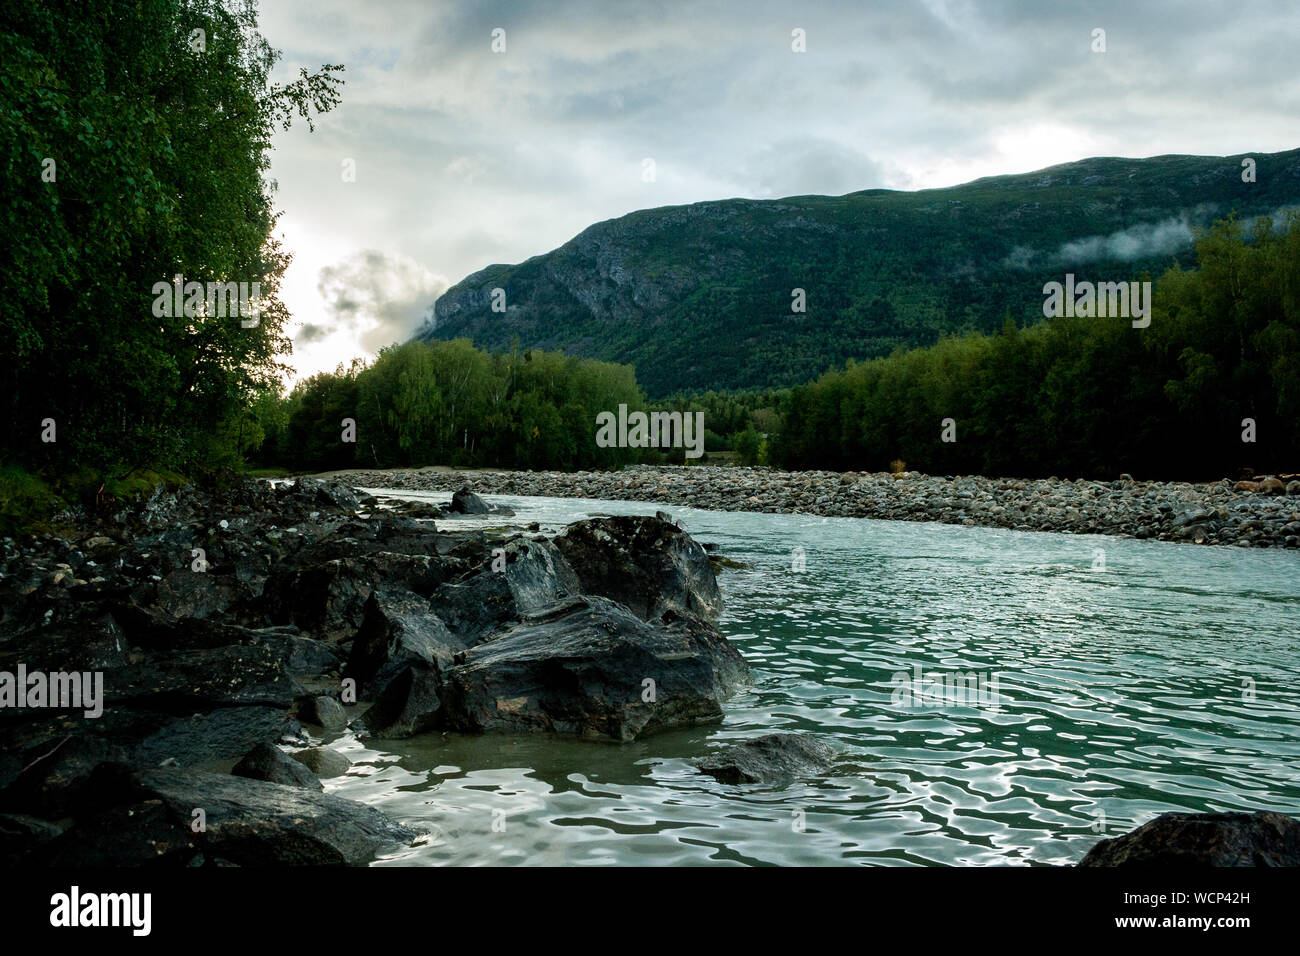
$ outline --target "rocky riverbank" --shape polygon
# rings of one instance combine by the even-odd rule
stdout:
[[[1125,476],[1111,482],[1059,479],[1028,480],[925,476],[918,473],[784,472],[769,469],[704,466],[633,466],[617,472],[528,472],[417,470],[355,471],[339,474],[353,485],[372,489],[453,491],[467,485],[481,493],[627,500],[719,510],[940,522],[1021,530],[1107,534],[1181,542],[1249,547],[1300,547],[1300,480],[1219,481],[1207,484],[1137,481]]]
[[[723,702],[750,677],[744,659],[714,625],[724,605],[706,550],[665,515],[610,517],[575,522],[551,537],[526,530],[466,528],[465,517],[508,517],[508,511],[460,489],[448,505],[409,501],[390,506],[340,483],[306,478],[288,486],[243,480],[221,490],[162,491],[112,516],[62,515],[59,530],[0,545],[0,865],[89,866],[359,865],[422,836],[373,808],[327,793],[321,780],[349,772],[348,758],[320,745],[329,733],[393,739],[427,733],[541,732],[620,742],[721,717]],[[1279,865],[1300,864],[1300,824],[1274,813],[1164,817],[1117,840],[1103,841],[1083,862],[1090,867],[1155,864]],[[800,776],[833,774],[838,754],[814,735],[778,733],[734,743],[692,762],[699,773],[728,786],[786,786]],[[658,480],[652,471],[623,477]]]
[[[0,572],[0,864],[93,865],[356,864],[419,836],[373,809],[323,793],[319,778],[347,772],[347,759],[314,745],[327,730],[390,738],[429,732],[539,731],[618,741],[722,717],[722,702],[749,677],[743,658],[713,624],[723,605],[706,551],[676,525],[656,517],[607,518],[574,523],[553,538],[527,532],[456,529],[463,517],[509,514],[466,492],[446,506],[386,506],[341,484],[304,479],[286,487],[246,480],[219,492],[162,491],[112,517],[62,516],[61,531],[23,540],[5,539]]]

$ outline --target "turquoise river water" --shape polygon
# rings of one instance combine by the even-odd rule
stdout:
[[[754,684],[729,701],[722,722],[619,745],[544,737],[428,735],[407,741],[359,741],[349,733],[326,742],[354,762],[349,774],[325,782],[328,791],[373,805],[428,834],[416,844],[378,859],[374,865],[1010,865],[1075,863],[1103,835],[1117,835],[1167,810],[1270,810],[1300,814],[1300,553],[902,522],[671,509],[693,536],[744,566],[718,575],[727,607],[718,625],[750,662]],[[814,733],[838,751],[832,771],[785,787],[725,785],[694,770],[689,761],[722,743],[778,730]],[[518,512],[512,523],[541,522],[545,532],[592,514],[654,513],[647,503],[491,496]],[[977,674],[984,695],[908,698],[921,676]],[[403,493],[402,497],[444,501],[446,494]]]

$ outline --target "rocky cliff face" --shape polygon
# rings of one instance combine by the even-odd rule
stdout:
[[[929,344],[942,332],[999,328],[1008,311],[1024,322],[1041,319],[1042,283],[1072,270],[1081,280],[1125,281],[1146,270],[1156,276],[1178,258],[1189,262],[1193,231],[1233,212],[1248,218],[1300,205],[1300,150],[1255,155],[1255,182],[1242,181],[1242,156],[1092,159],[1022,175],[988,178],[953,188],[910,193],[872,189],[839,197],[805,196],[773,201],[729,200],[646,210],[594,225],[558,249],[516,265],[492,265],[460,281],[435,302],[433,319],[416,336],[425,340],[469,336],[477,345],[502,349],[516,336],[522,345],[635,364],[639,379],[653,396],[685,388],[775,386],[799,383],[850,357],[886,354],[898,345]],[[792,289],[805,289],[807,311],[792,312]],[[505,312],[492,311],[494,289],[504,290]]]

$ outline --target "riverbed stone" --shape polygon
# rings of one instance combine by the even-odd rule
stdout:
[[[728,746],[721,751],[693,761],[695,766],[703,772],[726,784],[787,784],[799,775],[823,773],[830,768],[835,752],[827,745],[811,735],[800,733],[772,733]]]
[[[107,806],[83,811],[75,825],[48,844],[49,862],[64,866],[128,862],[178,867],[223,861],[242,866],[362,865],[378,852],[412,842],[416,832],[390,820],[374,808],[312,790],[234,776],[174,768],[134,772],[127,768],[104,768],[100,793]],[[191,828],[195,808],[203,810],[205,829],[196,835]],[[103,840],[111,834],[116,845],[110,855],[103,852]]]
[[[461,488],[453,494],[450,506],[450,510],[459,514],[474,515],[488,514],[490,510],[486,503],[466,486]]]
[[[314,747],[296,751],[289,755],[292,760],[299,763],[319,778],[328,778],[344,775],[352,764],[346,757],[334,750],[322,747]]]
[[[1122,836],[1101,841],[1090,850],[1079,865],[1086,867],[1167,867],[1180,869],[1213,867],[1300,866],[1300,821],[1274,812],[1261,811],[1254,813],[1166,813]]]
[[[277,747],[263,742],[257,746],[236,764],[231,771],[232,775],[292,786],[296,786],[319,790],[323,789],[321,782],[303,761],[292,758]]]

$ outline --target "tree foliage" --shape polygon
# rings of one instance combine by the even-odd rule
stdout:
[[[233,460],[257,438],[256,398],[279,383],[290,348],[277,288],[290,256],[271,238],[276,219],[267,174],[273,129],[337,104],[340,66],[329,65],[288,85],[271,85],[268,78],[278,55],[258,34],[254,3],[229,0],[58,0],[52,3],[0,3],[0,138],[4,259],[0,287],[0,389],[8,398],[0,426],[5,455],[29,466],[92,467],[112,472],[155,461],[190,470]],[[154,315],[154,285],[180,274],[188,281],[258,283],[261,295],[257,325],[229,315]],[[55,420],[56,442],[41,442],[42,421]]]
[[[773,458],[784,467],[884,470],[893,458],[930,473],[979,473],[988,475],[1112,477],[1122,471],[1167,478],[1216,478],[1242,470],[1294,470],[1300,459],[1300,215],[1292,214],[1282,229],[1263,217],[1248,232],[1234,217],[1214,224],[1196,243],[1197,269],[1170,268],[1156,285],[1151,325],[1139,330],[1124,318],[1057,318],[1022,330],[1008,317],[1000,334],[945,338],[933,346],[845,366],[791,392]],[[944,442],[942,421],[954,420],[956,441]],[[1255,441],[1242,441],[1246,418],[1254,422]]]

